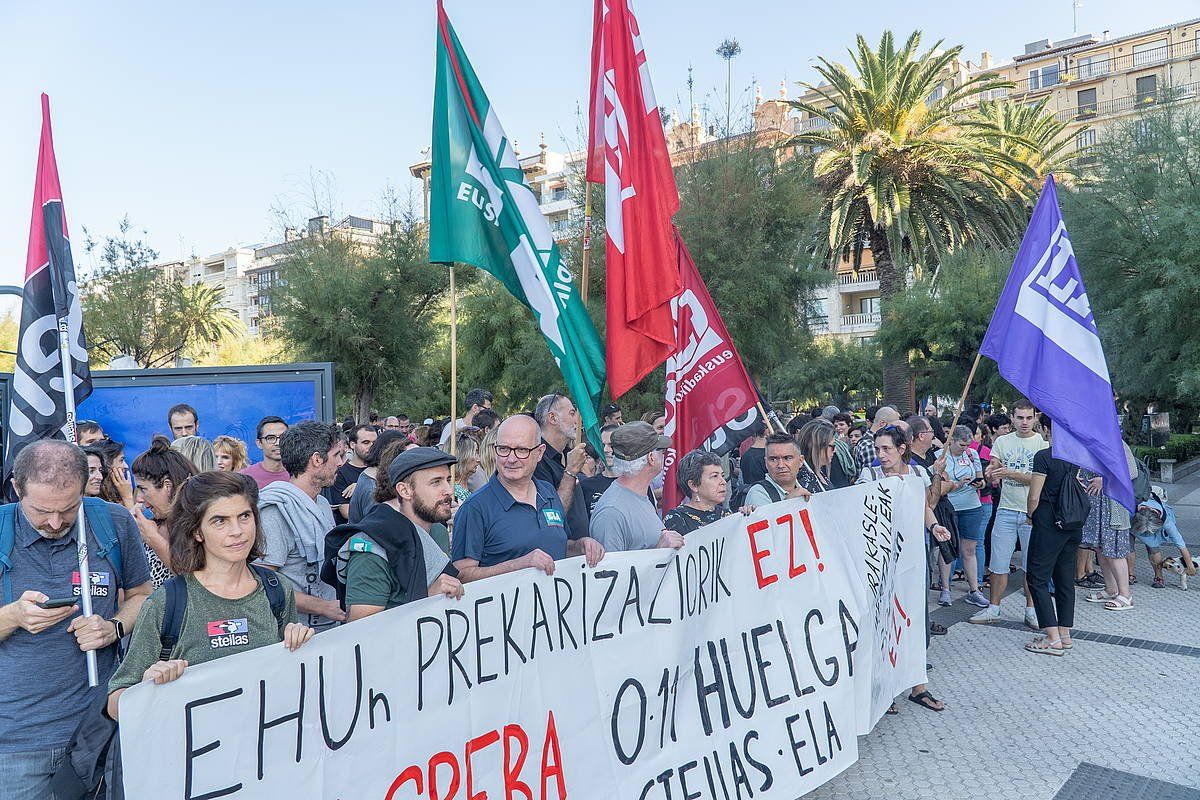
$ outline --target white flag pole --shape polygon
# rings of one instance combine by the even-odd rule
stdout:
[[[73,366],[70,350],[69,314],[58,319],[60,359],[62,369],[64,398],[66,409],[66,433],[69,441],[77,442],[76,419],[76,412],[73,381]],[[87,532],[84,509],[81,504],[77,518],[77,543],[79,578],[80,605],[84,618],[89,617],[93,614],[90,570],[88,553]],[[89,687],[96,687],[99,683],[96,651],[90,650],[86,654]]]

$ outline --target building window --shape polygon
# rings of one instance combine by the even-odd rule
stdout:
[[[1078,78],[1084,80],[1104,75],[1109,72],[1110,64],[1110,60],[1105,56],[1095,55],[1080,57],[1077,62]]]
[[[880,310],[880,297],[870,297],[859,299],[859,314],[879,314]]]
[[[348,219],[348,223],[351,228],[362,230],[369,232],[373,230],[373,224],[371,220],[350,216]]]
[[[944,83],[939,83],[937,87],[930,93],[926,100],[926,105],[931,105],[941,99],[945,93]]]
[[[1077,114],[1080,116],[1094,116],[1097,112],[1097,90],[1094,88],[1083,90],[1077,92]]]
[[[1009,90],[1007,87],[1003,87],[990,90],[989,95],[989,99],[994,100],[1005,98],[1008,96]]]
[[[1150,42],[1133,45],[1133,63],[1134,67],[1164,60],[1167,58],[1168,47],[1167,40],[1161,39]]]
[[[1029,90],[1046,89],[1058,84],[1060,80],[1060,68],[1058,64],[1052,64],[1036,69],[1031,69],[1029,75]]]
[[[1136,80],[1136,97],[1138,105],[1155,103],[1157,96],[1157,74],[1152,74],[1139,77]]]
[[[1096,132],[1094,129],[1082,130],[1076,134],[1076,150],[1082,151],[1087,149],[1096,144]]]

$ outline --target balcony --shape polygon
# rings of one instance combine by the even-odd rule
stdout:
[[[827,129],[831,127],[831,123],[826,119],[819,117],[809,117],[799,121],[796,127],[796,132],[807,132]]]
[[[1174,102],[1196,99],[1200,86],[1200,82],[1161,88],[1154,92],[1148,92],[1120,97],[1061,110],[1055,113],[1055,119],[1064,122],[1085,122],[1097,118],[1136,111]]]
[[[1167,62],[1173,60],[1191,57],[1197,55],[1198,43],[1194,37],[1189,39],[1125,55],[1094,59],[1085,63],[1079,63],[1079,56],[1072,61],[1069,78],[1065,75],[1063,80],[1085,81],[1103,77],[1111,73],[1119,73]]]
[[[849,333],[872,332],[877,331],[881,323],[881,315],[878,311],[865,313],[843,315],[841,319],[841,328],[843,333]]]
[[[807,322],[810,332],[814,334],[824,334],[829,332],[829,321],[827,316],[815,316],[808,318]]]
[[[875,269],[861,269],[856,272],[840,272],[837,277],[838,288],[840,293],[853,293],[865,291],[877,291],[879,287],[878,275]]]

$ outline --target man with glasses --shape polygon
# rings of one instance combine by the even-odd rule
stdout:
[[[620,426],[612,433],[613,471],[617,477],[596,503],[592,524],[594,534],[607,551],[625,551],[658,548],[677,548],[683,545],[683,535],[664,527],[656,509],[647,496],[650,485],[663,468],[667,451],[672,445],[671,439],[658,433],[650,423],[639,421]]]
[[[935,433],[927,416],[923,415],[913,415],[906,419],[911,436],[911,443],[909,447],[912,462],[919,464],[927,469],[931,469],[936,461],[937,443]]]
[[[480,410],[492,408],[493,396],[490,391],[480,388],[473,388],[466,394],[464,405],[466,411],[463,417],[455,421],[453,426],[448,424],[443,428],[438,445],[442,450],[449,451],[450,434],[473,424],[475,416]]]
[[[595,566],[604,555],[604,548],[591,537],[568,539],[565,510],[554,486],[533,477],[545,447],[538,423],[531,416],[517,415],[504,421],[499,427],[495,444],[496,472],[484,487],[470,496],[456,513],[451,557],[463,583],[531,567],[552,575],[555,561],[576,555],[586,555],[588,566]]]
[[[558,392],[540,398],[533,415],[540,427],[542,440],[545,445],[541,458],[534,472],[534,478],[555,486],[566,513],[567,528],[570,538],[578,539],[589,535],[589,517],[587,503],[580,482],[580,472],[587,457],[584,443],[575,443],[580,419],[577,410],[570,398]]]
[[[256,430],[256,442],[263,454],[262,461],[244,468],[241,473],[251,477],[261,489],[277,481],[288,481],[290,477],[282,462],[280,444],[281,437],[288,430],[288,424],[279,416],[266,416],[258,424]]]

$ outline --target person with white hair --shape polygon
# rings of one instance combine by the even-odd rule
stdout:
[[[683,535],[665,528],[647,494],[654,479],[663,470],[666,452],[672,445],[671,438],[662,435],[649,423],[640,421],[623,425],[612,432],[613,470],[617,477],[596,503],[591,524],[591,533],[607,551],[623,551],[659,548],[677,548],[683,545]]]

